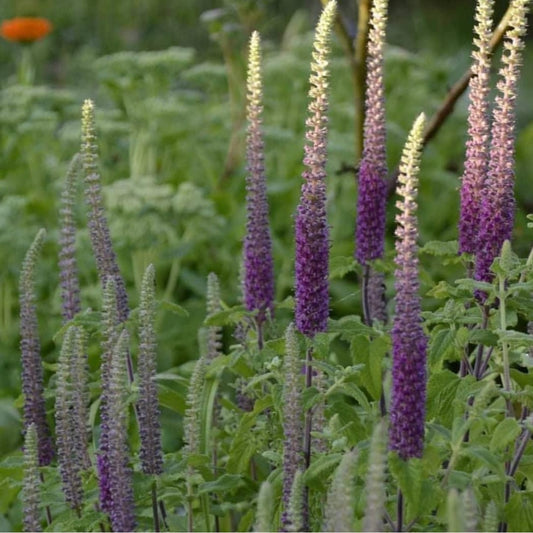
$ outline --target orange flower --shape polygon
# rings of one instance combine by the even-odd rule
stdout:
[[[46,36],[52,29],[52,24],[46,18],[30,17],[19,17],[3,21],[0,28],[0,35],[7,40],[16,42],[29,43],[40,39]]]

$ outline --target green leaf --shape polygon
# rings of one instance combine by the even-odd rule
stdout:
[[[481,445],[471,445],[460,450],[461,455],[476,459],[489,468],[495,473],[499,475],[502,481],[505,479],[505,473],[503,464],[499,457],[498,457]]]
[[[449,351],[453,349],[454,337],[454,331],[446,327],[446,329],[440,329],[433,333],[430,340],[428,357],[430,366],[435,369],[439,367]]]
[[[160,383],[157,384],[158,391],[158,395],[159,401],[162,406],[167,408],[182,415],[186,414],[185,413],[186,405],[185,396],[181,394],[175,390]]]
[[[519,492],[514,492],[504,510],[506,520],[508,524],[508,531],[533,531],[533,493],[530,491],[521,491]]]
[[[332,333],[340,333],[341,338],[349,342],[355,337],[363,335],[364,336],[369,336],[377,333],[374,329],[362,323],[360,317],[351,315],[351,316],[344,317],[338,320],[330,320],[328,330]]]
[[[458,241],[454,240],[450,241],[429,241],[420,249],[420,253],[424,253],[435,256],[448,256],[454,258],[458,256]]]
[[[242,319],[250,314],[245,308],[244,306],[240,305],[214,313],[207,317],[204,323],[207,326],[221,326],[234,325],[242,321]]]
[[[356,262],[353,256],[337,256],[331,258],[329,268],[329,278],[332,279],[339,278],[343,278],[347,273],[351,272],[356,271]]]
[[[448,370],[444,370],[430,375],[427,388],[427,420],[435,418],[437,422],[447,427],[451,426],[453,418],[453,402],[455,398],[457,390],[461,382],[461,378],[456,374]]]
[[[422,461],[416,458],[412,458],[406,461],[402,459],[394,452],[389,452],[389,468],[393,476],[402,492],[407,503],[412,516],[419,515],[419,506],[421,498],[422,476]]]
[[[245,484],[243,477],[239,475],[225,474],[214,481],[206,482],[201,484],[198,489],[198,494],[201,494],[215,492],[224,492],[239,488]]]
[[[339,463],[343,455],[339,453],[332,453],[334,454],[323,455],[314,460],[306,471],[303,476],[303,481],[308,487],[320,489],[324,487],[324,483],[330,474],[336,467]]]
[[[161,309],[172,313],[182,317],[188,317],[189,313],[186,309],[179,305],[175,303],[166,300],[162,300],[158,302]]]
[[[521,428],[515,418],[506,418],[498,424],[494,430],[490,444],[490,451],[495,452],[503,450],[507,445],[515,441],[521,431]]]

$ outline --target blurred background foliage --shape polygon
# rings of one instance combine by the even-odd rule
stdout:
[[[0,20],[16,16],[43,16],[55,26],[51,35],[32,46],[37,78],[33,86],[18,86],[16,74],[22,47],[6,41],[0,42],[0,319],[0,456],[19,444],[18,414],[20,383],[18,340],[18,276],[23,255],[40,226],[50,231],[43,259],[39,264],[37,286],[44,361],[53,365],[59,351],[52,338],[61,326],[57,268],[58,202],[68,162],[78,149],[80,105],[86,97],[96,101],[103,182],[112,234],[134,307],[143,270],[150,261],[156,265],[159,298],[179,303],[190,313],[185,317],[167,312],[159,313],[159,370],[173,368],[197,357],[197,333],[205,313],[205,278],[213,270],[221,278],[224,301],[234,305],[240,298],[239,278],[241,245],[245,222],[244,195],[244,95],[247,39],[254,28],[263,35],[266,161],[274,245],[278,301],[293,294],[293,218],[300,188],[312,29],[320,8],[319,0],[121,0],[113,3],[107,0],[1,0]],[[475,0],[391,0],[386,69],[389,165],[394,170],[411,123],[420,110],[432,115],[449,89],[469,65]],[[356,195],[354,173],[338,171],[344,166],[356,164],[352,78],[340,42],[335,38],[331,74],[331,90],[328,194],[333,263],[352,256]],[[452,240],[457,237],[458,187],[465,147],[467,98],[463,97],[435,140],[426,148],[422,167],[420,201],[421,241]],[[524,216],[533,210],[533,189],[529,185],[533,156],[533,111],[529,96],[533,87],[533,71],[525,66],[518,103],[517,178],[518,208],[515,251],[525,256],[531,243]],[[80,194],[78,252],[84,306],[99,310],[100,295],[86,228],[83,202]],[[359,292],[356,275],[338,276],[332,269],[331,304],[333,315],[359,312]],[[462,275],[459,267],[422,256],[423,283]],[[340,7],[350,31],[356,31],[356,0],[340,0]],[[389,259],[392,251],[394,201],[389,202]],[[497,16],[505,10],[507,1],[496,1]],[[526,48],[525,65],[532,64],[533,49]],[[389,275],[388,292],[392,297],[392,283]],[[92,367],[96,366],[97,354],[92,354]]]

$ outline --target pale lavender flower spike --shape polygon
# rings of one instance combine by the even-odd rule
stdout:
[[[270,233],[266,183],[264,168],[264,143],[261,129],[262,115],[262,99],[261,60],[260,38],[258,33],[254,32],[251,37],[250,42],[247,87],[247,96],[248,100],[247,111],[248,124],[247,137],[247,174],[246,183],[247,195],[246,199],[247,219],[246,233],[243,250],[244,260],[244,281],[243,285],[245,305],[249,311],[258,311],[257,321],[260,326],[273,311],[274,289],[274,280],[271,237]]]
[[[128,319],[129,312],[128,298],[125,286],[112,245],[110,232],[104,210],[99,169],[96,133],[94,103],[90,100],[85,100],[82,109],[82,138],[81,149],[82,163],[85,179],[85,197],[89,208],[88,223],[90,237],[98,273],[103,289],[109,277],[114,278],[117,292],[117,306],[120,323]],[[128,361],[128,370],[131,380],[133,380],[132,368]]]
[[[513,228],[515,203],[514,194],[514,135],[517,88],[524,45],[523,37],[526,31],[526,19],[529,0],[513,0],[510,23],[510,29],[506,32],[499,80],[497,85],[498,91],[494,107],[488,174],[485,184],[481,208],[479,236],[475,269],[475,279],[481,281],[489,281],[493,278],[489,268],[493,261],[499,254],[505,240],[510,240]],[[479,292],[478,297],[484,300],[484,296]]]
[[[421,456],[423,450],[425,419],[426,373],[426,361],[427,339],[423,331],[421,321],[421,305],[419,293],[418,264],[417,252],[418,224],[416,216],[417,202],[418,173],[422,148],[422,138],[425,118],[422,113],[414,123],[403,151],[398,182],[398,193],[402,199],[397,204],[399,211],[396,217],[396,269],[395,274],[396,302],[395,315],[392,333],[393,355],[389,442],[390,449],[396,451],[402,459]]]
[[[39,462],[40,466],[49,465],[54,455],[54,450],[46,415],[44,392],[43,375],[34,288],[35,268],[38,257],[43,245],[46,234],[45,230],[41,229],[36,236],[25,257],[21,271],[19,288],[20,310],[20,339],[22,371],[22,390],[24,398],[24,428],[26,432],[31,424],[35,424],[37,435],[37,443]]]
[[[142,282],[139,312],[139,348],[138,363],[139,385],[138,416],[141,445],[140,455],[143,473],[157,475],[163,472],[163,461],[161,443],[160,413],[158,403],[157,386],[154,380],[156,372],[157,359],[155,329],[154,331],[155,315],[155,269],[151,263],[146,270]]]
[[[336,2],[331,0],[324,9],[318,24],[315,37],[309,95],[310,99],[309,108],[310,115],[306,121],[307,130],[304,163],[306,169],[303,174],[304,182],[297,211],[295,227],[295,294],[296,298],[295,321],[298,330],[309,337],[326,330],[329,313],[329,294],[328,271],[329,249],[329,231],[326,212],[326,182],[327,136],[328,84],[329,72],[328,68],[329,40],[336,10]]]
[[[461,186],[461,210],[459,224],[459,253],[476,253],[479,231],[481,203],[483,192],[483,187],[487,173],[490,129],[489,111],[490,73],[490,61],[491,57],[490,46],[493,10],[493,0],[478,0],[476,12],[476,25],[474,30],[477,35],[473,42],[478,47],[473,53],[472,75],[469,86],[470,90],[470,102],[468,118],[468,138],[466,148],[465,166]]]
[[[76,187],[76,181],[81,160],[80,155],[76,154],[73,158],[68,168],[65,186],[61,198],[61,207],[60,212],[61,224],[59,261],[61,290],[62,310],[63,321],[64,323],[72,319],[81,310],[80,297],[80,292],[75,251],[76,228],[74,218],[74,210]]]

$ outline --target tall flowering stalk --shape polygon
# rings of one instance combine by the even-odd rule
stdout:
[[[110,414],[111,402],[111,369],[113,353],[119,334],[119,322],[117,313],[116,286],[114,278],[109,278],[104,289],[102,312],[103,335],[100,371],[101,390],[100,413],[100,433],[99,450],[97,456],[97,465],[100,495],[100,505],[103,511],[110,512],[112,505],[112,499],[110,483],[109,458],[109,439],[110,427],[113,422]]]
[[[387,440],[387,433],[384,421],[380,421],[374,429],[370,445],[370,449],[365,487],[366,499],[366,505],[365,514],[363,522],[362,531],[380,531],[383,527],[383,517],[385,509],[386,497],[386,490]]]
[[[111,499],[111,506],[109,514],[113,531],[134,531],[136,524],[134,509],[134,503],[132,473],[129,462],[127,425],[128,426],[127,382],[126,367],[125,363],[128,350],[129,336],[125,328],[120,334],[113,351],[110,372],[109,415],[112,422],[109,427],[108,442],[109,480]]]
[[[138,361],[139,385],[139,399],[137,403],[141,445],[140,456],[143,472],[147,474],[157,475],[161,473],[163,463],[161,443],[161,432],[159,418],[160,414],[158,402],[157,389],[154,379],[156,371],[156,342],[154,325],[155,319],[155,270],[153,265],[148,265],[142,280],[139,319],[139,335],[140,339]]]
[[[396,303],[395,316],[392,331],[393,355],[389,442],[389,448],[396,451],[402,459],[421,456],[423,451],[426,385],[426,358],[427,340],[421,325],[421,306],[419,292],[417,245],[418,225],[416,216],[418,176],[422,147],[422,140],[425,117],[422,113],[414,123],[404,148],[401,160],[397,191],[402,200],[396,202],[400,212],[396,215],[396,261],[397,268],[395,272]]]
[[[206,296],[207,302],[207,317],[221,310],[220,291],[219,281],[217,275],[211,272],[208,276],[207,281],[207,292]],[[222,330],[221,326],[212,325],[207,327],[207,338],[206,355],[208,360],[214,359],[221,353],[222,343]]]
[[[104,209],[100,174],[95,119],[95,112],[94,103],[90,100],[85,100],[82,109],[82,135],[81,152],[83,169],[85,180],[85,192],[86,202],[89,208],[88,223],[90,237],[99,277],[103,289],[107,281],[108,276],[114,278],[116,283],[118,315],[120,322],[124,322],[129,316],[129,304],[124,281],[122,277],[112,245],[111,237]],[[129,362],[128,371],[133,381],[133,370]]]
[[[22,496],[23,500],[23,530],[27,532],[35,532],[42,531],[39,506],[40,502],[40,490],[41,482],[39,472],[39,460],[38,443],[37,426],[33,421],[27,428],[24,443],[24,475]]]
[[[76,327],[72,326],[66,332],[58,362],[56,401],[55,410],[58,456],[58,459],[62,481],[63,490],[67,502],[80,516],[83,493],[81,474],[83,463],[83,447],[86,443],[81,440],[80,429],[81,424],[85,433],[85,423],[79,424],[78,417],[77,385],[79,386],[75,372],[77,356],[75,352],[76,348],[75,344],[78,331]]]
[[[359,168],[359,189],[357,207],[356,234],[356,259],[364,267],[363,290],[363,307],[366,321],[371,323],[374,318],[384,321],[386,317],[384,302],[383,276],[373,271],[369,263],[383,256],[385,235],[387,189],[386,132],[385,104],[383,70],[383,54],[385,44],[388,0],[375,0],[372,8],[368,38],[367,69],[363,153]]]
[[[244,300],[248,311],[258,311],[257,320],[259,332],[259,344],[262,344],[262,325],[269,313],[273,313],[274,286],[272,248],[269,224],[266,182],[264,170],[264,143],[261,129],[262,117],[262,91],[260,38],[258,32],[253,32],[250,41],[247,86],[247,117],[248,121],[247,140],[247,168],[246,187],[247,191],[246,204],[247,216],[246,235],[244,241]]]
[[[326,170],[327,150],[328,70],[329,41],[337,6],[335,0],[330,0],[323,10],[316,29],[312,55],[309,97],[309,116],[306,121],[306,136],[307,142],[305,146],[303,182],[295,223],[295,321],[297,329],[309,338],[314,337],[316,333],[326,331],[329,312],[329,285],[328,281],[329,241],[329,232],[326,210]],[[304,440],[305,467],[309,467],[311,460],[311,447],[312,411],[308,410],[305,417]],[[303,525],[307,530],[309,523],[308,492],[305,488],[303,495]],[[312,386],[311,348],[306,353],[306,387]],[[289,511],[289,518],[294,525],[294,521]]]
[[[460,193],[461,197],[461,211],[459,223],[459,252],[475,254],[477,250],[477,240],[480,224],[480,213],[483,194],[483,188],[488,169],[490,131],[489,108],[490,77],[491,48],[490,43],[492,35],[493,0],[478,0],[475,17],[476,21],[474,32],[477,36],[473,39],[477,49],[473,53],[472,75],[469,84],[469,95],[470,101],[468,117],[468,137],[466,149],[465,165]]]
[[[302,464],[302,410],[300,396],[300,385],[301,365],[298,342],[293,324],[289,324],[285,337],[285,351],[283,397],[284,406],[283,415],[283,426],[285,438],[283,448],[283,492],[282,496],[283,506],[283,511],[281,519],[281,526],[283,531],[287,531],[290,526],[289,513],[289,505],[292,487],[295,475]]]
[[[163,472],[163,460],[161,442],[160,411],[158,401],[157,387],[154,381],[157,363],[155,327],[155,269],[151,263],[145,271],[142,282],[141,289],[139,320],[139,346],[138,363],[139,385],[139,399],[137,403],[137,412],[141,444],[140,455],[143,473],[156,476]],[[160,530],[157,496],[157,487],[155,478],[152,483],[152,504],[155,532]]]
[[[339,465],[336,470],[331,486],[328,492],[326,508],[325,509],[325,524],[324,531],[333,532],[353,531],[354,527],[354,517],[355,487],[356,471],[359,455],[357,449],[346,452],[343,456]]]
[[[74,210],[76,190],[76,180],[79,168],[81,162],[80,155],[76,154],[73,158],[68,168],[64,190],[61,196],[60,223],[61,227],[59,245],[60,245],[59,258],[62,310],[63,324],[72,319],[81,310],[80,297],[80,291],[77,264],[75,253],[76,228],[74,218]]]
[[[36,263],[44,242],[46,231],[42,228],[37,234],[24,259],[21,272],[19,286],[20,314],[20,339],[22,371],[22,390],[24,397],[24,427],[27,432],[30,425],[34,423],[37,433],[37,443],[40,466],[49,465],[54,455],[53,445],[46,416],[44,395],[43,372],[40,350],[40,344],[34,291]]]
[[[336,10],[336,2],[331,0],[323,10],[316,31],[314,43],[313,60],[311,64],[309,116],[306,122],[307,129],[304,162],[306,169],[303,174],[304,182],[302,186],[295,226],[296,251],[295,256],[295,290],[296,300],[295,319],[298,330],[309,337],[326,330],[329,313],[328,261],[329,257],[329,232],[326,213],[326,193],[327,123],[328,97],[327,93],[329,72],[328,67],[329,41]]]
[[[502,55],[502,66],[499,71],[500,77],[497,85],[498,93],[495,99],[488,170],[488,174],[483,192],[475,270],[475,280],[491,281],[490,267],[494,259],[498,255],[505,240],[510,240],[514,221],[514,135],[517,88],[524,45],[523,37],[526,31],[526,19],[529,0],[513,0],[510,28],[506,33]],[[484,295],[479,294],[480,299],[484,300]]]

